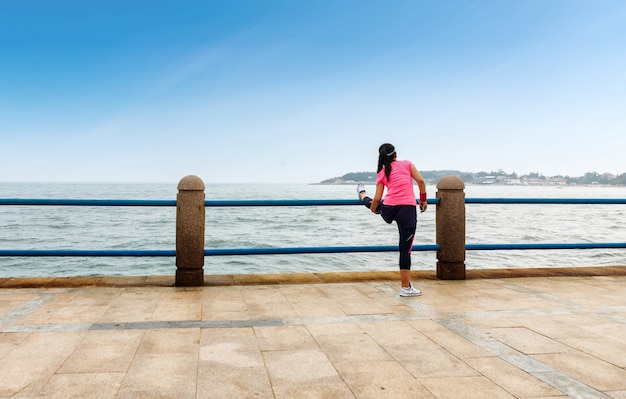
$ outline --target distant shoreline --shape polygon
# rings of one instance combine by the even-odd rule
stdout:
[[[576,186],[626,186],[626,173],[616,175],[609,173],[600,174],[596,172],[589,172],[582,176],[577,177],[563,176],[544,176],[538,173],[534,173],[519,176],[514,173],[509,174],[502,171],[488,173],[484,172],[472,173],[474,172],[464,172],[453,170],[437,170],[435,171],[422,171],[420,172],[428,184],[434,184],[439,181],[442,177],[450,175],[458,176],[465,184],[472,185],[481,185],[486,186],[490,185],[505,186],[553,186],[557,187]],[[376,173],[372,172],[352,172],[340,176],[324,180],[316,184],[324,185],[361,184],[375,184],[376,178]]]
[[[490,184],[472,183],[464,182],[466,186],[479,186],[486,187],[490,186],[501,187],[553,187],[557,188],[572,187],[596,187],[619,188],[624,188],[626,185],[595,184],[567,184],[563,185],[549,184],[496,184],[498,183]],[[326,182],[312,183],[309,185],[355,185],[359,184],[374,185],[374,182],[368,181],[344,181],[342,182],[334,182],[330,183]],[[437,181],[427,181],[427,185],[433,185],[437,183]]]

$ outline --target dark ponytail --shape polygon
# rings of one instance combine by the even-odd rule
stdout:
[[[379,153],[377,173],[384,169],[386,177],[388,180],[390,175],[391,169],[391,163],[395,158],[396,153],[395,152],[395,148],[392,144],[386,143],[379,146]]]

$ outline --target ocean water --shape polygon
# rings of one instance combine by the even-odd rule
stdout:
[[[0,206],[0,249],[175,249],[175,207],[80,207],[58,206]],[[324,206],[320,207],[259,207],[207,208],[205,248],[295,247],[310,246],[397,245],[397,229],[361,206]],[[467,204],[466,243],[593,242],[626,242],[626,205],[559,205]],[[397,270],[397,253],[373,253],[272,255],[206,257],[205,274],[281,273]],[[175,273],[175,259],[171,257],[138,258],[80,257],[0,257],[0,277],[124,275],[170,275]],[[626,250],[622,249],[580,250],[467,251],[467,269],[626,265]],[[176,184],[28,184],[2,183],[0,187],[0,198],[143,199],[173,200],[177,197]],[[207,184],[206,199],[356,199],[354,185],[227,185]],[[466,197],[494,197],[626,198],[626,187],[576,187],[466,186]],[[426,213],[419,215],[415,244],[435,244],[435,206],[431,205]],[[432,270],[437,266],[435,252],[413,252],[413,269]],[[429,197],[434,197],[436,189],[432,184],[428,189]],[[367,187],[371,193],[375,187]]]

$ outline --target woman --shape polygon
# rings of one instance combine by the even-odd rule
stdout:
[[[410,282],[411,252],[417,222],[416,199],[413,187],[413,179],[417,182],[420,192],[419,208],[421,212],[425,212],[427,208],[427,198],[425,181],[412,162],[405,160],[397,160],[397,154],[392,144],[386,143],[379,146],[379,153],[376,184],[376,191],[373,199],[367,196],[363,183],[357,186],[357,191],[360,199],[373,213],[378,214],[389,224],[395,221],[398,227],[399,235],[399,263],[401,282],[400,296],[421,296],[421,291],[414,288]],[[388,189],[383,202],[382,198],[385,188]]]

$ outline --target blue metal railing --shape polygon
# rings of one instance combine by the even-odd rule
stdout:
[[[466,244],[465,251],[504,250],[550,250],[573,249],[613,249],[626,248],[626,242],[608,242],[606,243],[513,243],[491,244]],[[465,204],[554,204],[583,205],[603,205],[626,204],[626,198],[465,198]]]
[[[0,256],[7,257],[176,257],[176,250],[66,250],[62,249],[54,250],[4,250],[0,249]]]
[[[131,200],[109,199],[38,199],[0,198],[0,205],[42,206],[112,206],[116,207],[133,206],[147,206],[151,207],[162,206],[176,206],[176,200]]]
[[[594,205],[603,204],[626,204],[626,198],[465,198],[465,204],[596,204]]]
[[[176,200],[128,200],[106,199],[40,199],[0,198],[0,205],[44,206],[148,206],[176,206]],[[332,199],[328,200],[322,199],[316,200],[207,200],[204,202],[206,207],[270,207],[293,206],[334,206],[363,205],[358,199]],[[432,198],[427,200],[429,204],[439,204],[439,198]]]
[[[204,256],[259,255],[370,252],[390,252],[397,251],[397,246],[338,246],[334,247],[252,248],[204,249]],[[176,257],[176,250],[12,250],[0,249],[0,257],[145,257]],[[45,206],[143,206],[151,207],[176,206],[176,200],[122,200],[100,199],[38,199],[0,198],[0,205]],[[291,206],[334,206],[363,205],[359,200],[322,200],[205,200],[205,207],[243,207],[268,206],[272,207]],[[569,243],[487,244],[466,244],[466,250],[532,250],[555,249],[593,249],[626,248],[626,242],[614,242],[610,243]],[[465,198],[465,204],[626,204],[626,198]],[[413,251],[438,251],[440,248],[438,244],[413,245]],[[439,204],[439,198],[429,198],[428,204]]]
[[[230,248],[204,249],[204,256],[270,255],[295,254],[345,253],[364,252],[392,252],[397,251],[397,246],[328,246],[324,247],[297,247],[275,248]],[[65,249],[53,250],[10,250],[0,249],[0,257],[176,257],[176,250],[69,250]],[[31,199],[7,198],[0,200],[0,205],[43,206],[151,206],[176,206],[176,200],[123,200],[101,199]],[[359,200],[331,199],[332,200],[320,199],[316,200],[205,200],[205,207],[275,207],[288,206],[292,207],[311,206],[344,206],[363,205]],[[439,245],[435,244],[413,245],[413,251],[439,251]],[[428,204],[439,204],[439,198],[428,199]]]

